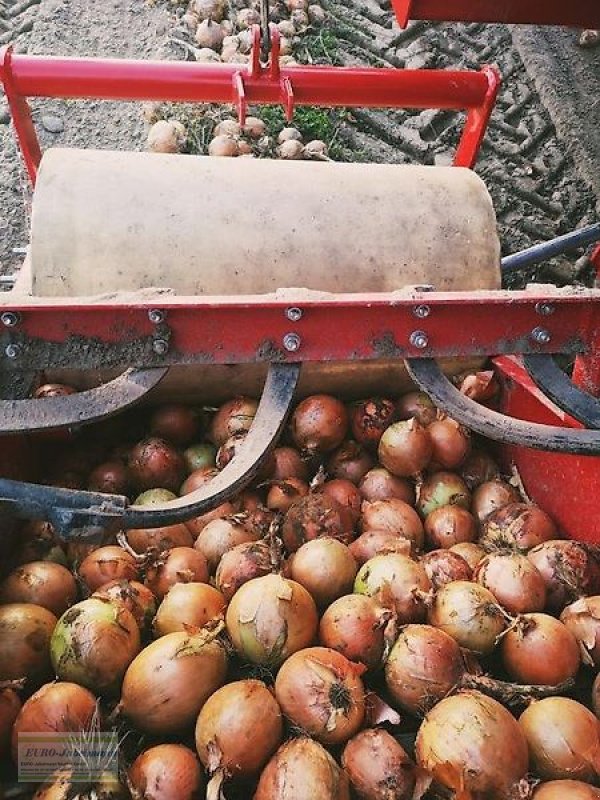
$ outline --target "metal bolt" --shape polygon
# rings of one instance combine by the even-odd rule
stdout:
[[[166,354],[169,348],[169,343],[166,339],[158,338],[153,341],[152,346],[153,351],[158,355],[162,355]]]
[[[423,319],[429,316],[431,312],[430,306],[426,305],[418,305],[413,308],[413,315],[419,319]]]
[[[294,307],[287,308],[285,313],[288,320],[295,322],[299,321],[302,318],[303,314],[302,308]]]
[[[299,335],[295,333],[286,333],[283,338],[283,345],[286,350],[290,352],[295,352],[299,350],[301,343],[301,339]]]
[[[159,309],[153,309],[148,312],[148,317],[150,321],[154,324],[159,324],[163,322],[165,318],[165,312]]]
[[[11,311],[5,311],[0,316],[0,320],[2,324],[6,327],[13,327],[17,325],[20,320],[20,313]]]
[[[538,327],[533,330],[531,335],[534,341],[539,344],[544,345],[548,344],[551,340],[551,334],[546,330],[540,327]]]
[[[535,307],[537,313],[542,316],[549,316],[553,314],[555,310],[555,306],[548,302],[538,302]]]
[[[5,354],[7,358],[12,359],[16,359],[20,355],[21,347],[17,344],[11,343],[6,346],[5,350]]]
[[[428,337],[426,333],[422,331],[414,331],[410,336],[410,344],[414,347],[418,349],[426,349],[429,343]]]

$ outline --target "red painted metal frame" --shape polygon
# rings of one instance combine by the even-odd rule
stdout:
[[[283,104],[290,119],[296,106],[437,108],[468,111],[467,121],[454,161],[456,166],[473,167],[492,112],[500,85],[500,75],[494,67],[485,67],[480,71],[410,70],[305,66],[280,68],[278,59],[279,33],[273,25],[271,62],[266,66],[260,63],[260,29],[255,27],[253,52],[248,67],[231,64],[213,64],[43,57],[12,54],[10,47],[0,49],[0,80],[4,85],[16,132],[30,178],[34,184],[41,154],[30,111],[26,98],[33,96],[94,99],[234,103],[243,121],[248,104]]]
[[[595,339],[591,346],[589,355],[578,356],[575,362],[572,377],[573,382],[589,393],[597,397],[600,396],[600,330],[595,337]],[[591,252],[590,261],[596,271],[596,283],[600,285],[600,244]]]
[[[515,24],[554,25],[583,28],[600,28],[600,3],[596,0],[578,0],[569,3],[564,0],[391,0],[400,26],[405,28],[410,20],[426,20],[446,22],[470,22],[491,23],[495,22]]]

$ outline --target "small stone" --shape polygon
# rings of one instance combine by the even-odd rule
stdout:
[[[2,105],[0,108],[0,124],[8,124],[10,121],[10,114],[8,106]]]
[[[41,119],[41,123],[44,129],[50,133],[58,134],[64,130],[64,123],[62,119],[56,116],[52,115],[44,115]]]

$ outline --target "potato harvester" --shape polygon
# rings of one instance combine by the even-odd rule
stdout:
[[[189,519],[223,502],[250,482],[279,437],[295,397],[330,391],[346,398],[404,391],[414,382],[453,418],[497,443],[504,462],[516,464],[528,493],[574,538],[598,542],[600,529],[596,489],[600,471],[600,290],[534,285],[523,291],[501,290],[502,268],[524,265],[600,239],[598,225],[509,258],[502,264],[493,204],[484,184],[473,170],[501,81],[496,68],[466,71],[280,66],[278,28],[254,27],[254,48],[248,65],[37,57],[0,50],[0,73],[25,165],[34,188],[30,245],[14,289],[0,296],[0,372],[3,396],[0,406],[0,507],[6,518],[47,518],[67,537],[91,530],[161,526]],[[290,121],[297,106],[434,108],[466,111],[466,122],[452,167],[296,162],[50,148],[42,157],[27,99],[31,97],[234,103],[242,123],[249,105],[282,104]],[[259,394],[264,384],[259,410],[240,453],[210,484],[187,496],[153,507],[131,505],[127,498],[35,484],[36,432],[76,427],[107,417],[133,404],[165,397],[215,403],[236,393]],[[392,0],[400,24],[419,19],[537,23],[600,28],[600,4],[595,0],[573,3],[527,0]],[[451,377],[491,358],[503,388],[497,411],[475,403],[456,390]],[[50,380],[70,380],[81,392],[42,400],[27,399],[31,383],[41,371]],[[572,378],[558,367],[556,356],[576,359]],[[600,269],[599,249],[591,257]]]

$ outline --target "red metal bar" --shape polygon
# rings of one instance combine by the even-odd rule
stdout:
[[[26,100],[14,85],[13,53],[11,48],[6,48],[0,52],[0,78],[3,83],[17,137],[27,171],[34,185],[41,157],[41,150],[33,122],[30,108]]]
[[[454,158],[455,166],[473,168],[476,162],[478,153],[484,138],[494,108],[501,83],[500,76],[496,68],[487,66],[482,69],[488,80],[488,87],[484,100],[480,105],[470,108],[468,112],[464,130]]]
[[[553,25],[583,28],[600,28],[600,3],[596,0],[578,0],[570,3],[563,0],[391,0],[399,23],[404,28],[410,20],[426,20],[446,22],[463,22]]]
[[[589,393],[597,397],[600,396],[600,329],[596,334],[594,341],[589,354],[578,356],[575,361],[572,377],[573,382]],[[597,278],[597,282],[600,281],[600,244],[592,252],[590,258],[591,264],[595,267]]]

